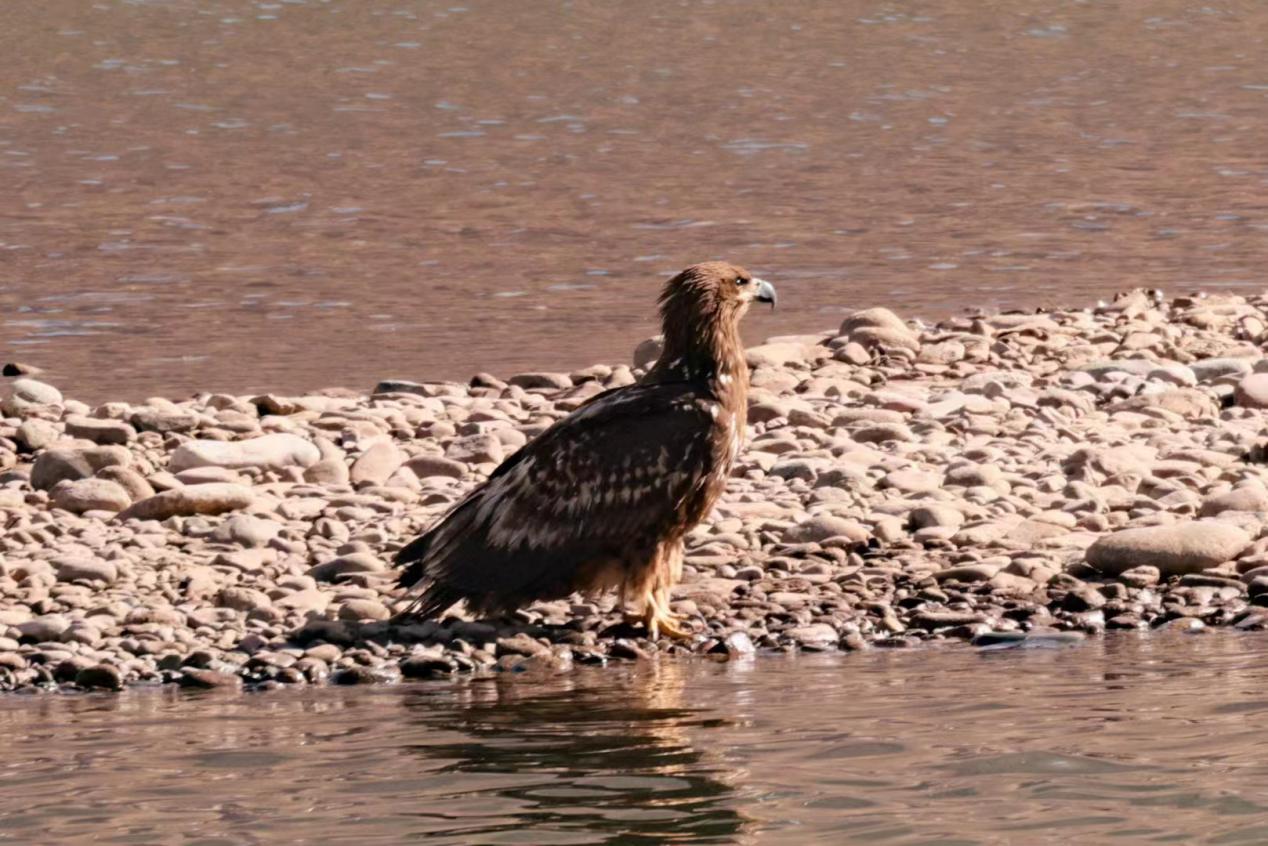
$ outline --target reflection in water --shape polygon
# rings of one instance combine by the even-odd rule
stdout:
[[[401,844],[868,843],[937,846],[1091,843],[1179,843],[1260,844],[1268,841],[1268,774],[1257,716],[1268,712],[1263,635],[1111,636],[1073,649],[982,654],[964,647],[778,658],[724,666],[696,659],[583,670],[558,679],[501,678],[381,688],[298,689],[261,694],[186,695],[171,690],[100,695],[0,697],[0,843],[119,844]]]
[[[683,708],[684,666],[673,662],[643,669],[626,697],[608,689],[570,686],[542,693],[518,681],[472,686],[464,694],[462,710],[437,712],[430,696],[406,696],[411,725],[422,729],[408,748],[430,763],[443,762],[436,774],[460,786],[469,774],[504,774],[516,777],[517,784],[500,793],[523,807],[513,820],[491,824],[448,814],[444,806],[417,814],[437,821],[433,833],[476,842],[546,842],[547,832],[585,834],[585,842],[640,843],[735,843],[745,828],[743,816],[736,806],[733,782],[736,777],[720,760],[692,746],[692,729],[724,728],[727,722]],[[459,742],[430,742],[428,728],[461,732],[465,737]],[[523,784],[525,777],[542,781]]]
[[[0,30],[0,180],[8,202],[0,223],[0,356],[31,360],[89,401],[213,390],[292,392],[337,384],[365,387],[382,377],[455,378],[626,361],[635,343],[655,330],[654,295],[659,281],[691,261],[726,256],[778,282],[782,305],[749,325],[750,338],[831,328],[844,309],[882,304],[933,317],[965,306],[1087,302],[1126,286],[1260,290],[1262,270],[1268,82],[1268,4],[1251,0],[1096,3],[1079,0],[863,0],[766,5],[737,0],[513,3],[494,0],[171,0],[120,2],[7,0]]]

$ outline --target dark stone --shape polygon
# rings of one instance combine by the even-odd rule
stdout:
[[[626,638],[622,638],[615,641],[610,648],[609,655],[614,658],[619,658],[633,660],[650,660],[651,656],[648,652],[632,641]]]
[[[304,673],[294,667],[287,667],[278,671],[275,677],[276,681],[281,683],[290,685],[307,683],[307,679]]]
[[[338,685],[357,685],[374,684],[379,682],[379,678],[370,668],[362,666],[357,666],[340,669],[331,676],[331,683]]]
[[[388,379],[379,382],[372,391],[373,395],[396,393],[415,394],[425,396],[431,396],[434,391],[424,384],[406,380]]]
[[[851,651],[861,651],[868,648],[867,640],[858,632],[851,631],[844,634],[839,641],[839,646],[842,650]]]
[[[401,661],[399,667],[403,677],[411,679],[429,679],[448,676],[455,672],[455,664],[445,657],[420,656],[414,656]]]
[[[1179,585],[1183,587],[1212,587],[1216,588],[1231,587],[1236,588],[1239,592],[1247,590],[1247,586],[1237,579],[1202,573],[1193,573],[1180,576]]]
[[[95,666],[94,660],[82,656],[76,655],[59,662],[53,670],[53,675],[56,681],[63,683],[76,682],[81,671]]]
[[[550,648],[546,645],[524,633],[519,633],[512,636],[499,638],[496,645],[497,649],[496,654],[500,657],[508,655],[529,656],[550,652]]]
[[[1099,591],[1086,584],[1071,590],[1066,594],[1061,603],[1061,608],[1066,611],[1077,613],[1096,610],[1106,605],[1106,597]]]
[[[85,479],[93,475],[93,467],[83,454],[74,450],[59,450],[47,450],[36,459],[32,468],[30,484],[37,490],[49,490],[60,481]]]
[[[81,669],[75,676],[75,685],[87,689],[122,690],[124,683],[122,673],[115,667],[106,664],[102,664]]]

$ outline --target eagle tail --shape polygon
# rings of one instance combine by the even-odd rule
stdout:
[[[465,594],[441,582],[432,582],[427,585],[419,596],[403,611],[396,616],[396,621],[411,621],[426,620],[435,618],[459,601],[466,598]]]
[[[429,532],[412,541],[400,550],[395,557],[394,562],[396,566],[407,565],[398,576],[397,585],[401,587],[412,587],[425,577],[428,552],[431,545],[433,533]]]
[[[412,587],[421,582],[427,582],[423,590],[407,607],[396,616],[396,620],[429,620],[444,613],[445,609],[468,596],[437,578],[437,572],[429,572],[429,564],[434,564],[436,552],[445,553],[445,548],[434,549],[436,534],[433,530],[403,546],[394,560],[397,567],[405,566],[397,580],[397,586]]]

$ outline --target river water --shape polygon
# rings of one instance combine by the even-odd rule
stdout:
[[[1116,2],[935,0],[753,3],[746,0],[577,0],[525,3],[489,0],[5,0],[0,18],[0,357],[34,362],[71,393],[90,400],[188,395],[203,389],[291,393],[335,384],[363,388],[384,377],[434,379],[625,361],[636,342],[654,331],[653,297],[660,281],[689,262],[725,256],[778,283],[781,310],[750,319],[749,338],[830,328],[846,309],[883,304],[910,315],[941,316],[966,308],[1088,302],[1127,286],[1261,290],[1268,219],[1263,139],[1268,136],[1268,5],[1257,0]]]
[[[967,647],[790,658],[763,657],[729,665],[683,660],[584,670],[558,680],[501,679],[354,689],[334,688],[201,696],[166,690],[105,695],[0,697],[0,844],[393,844],[420,841],[457,844],[854,843],[966,846],[970,844],[1167,843],[1260,844],[1268,841],[1268,764],[1260,737],[1268,706],[1263,636],[1222,634],[1109,636],[1070,649],[978,652]]]

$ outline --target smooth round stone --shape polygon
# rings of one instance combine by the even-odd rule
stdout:
[[[78,514],[90,511],[99,511],[118,512],[131,505],[132,500],[127,490],[115,482],[100,478],[85,478],[61,483],[53,490],[53,502],[56,507]]]
[[[1250,534],[1237,526],[1212,520],[1206,520],[1126,529],[1101,537],[1088,548],[1086,554],[1087,563],[1106,575],[1116,575],[1124,571],[1144,565],[1156,567],[1164,577],[1198,572],[1231,560],[1243,551],[1251,542]]]

